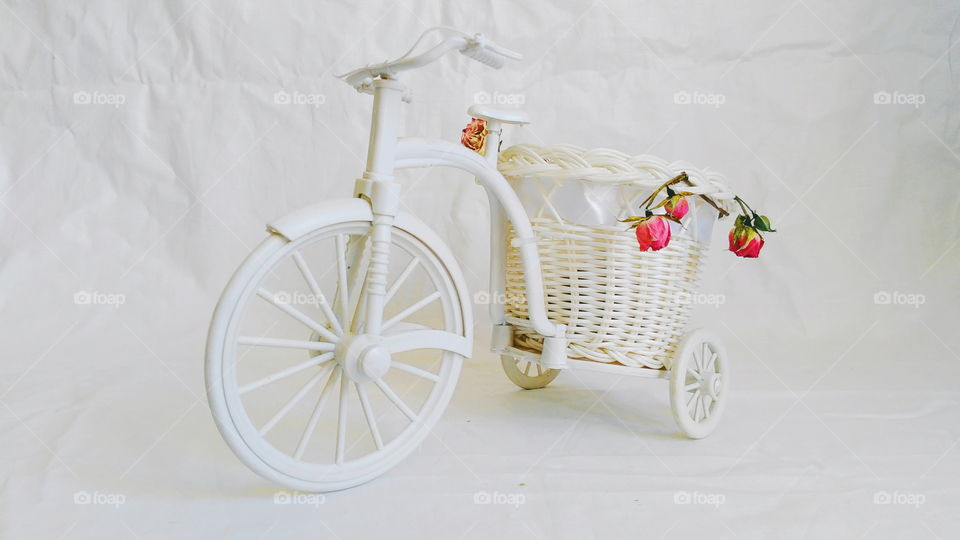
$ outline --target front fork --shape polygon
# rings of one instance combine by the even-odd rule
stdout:
[[[374,103],[366,168],[364,176],[356,181],[354,196],[364,198],[372,205],[373,221],[368,237],[358,237],[353,243],[349,259],[351,267],[349,283],[355,283],[360,289],[357,293],[351,332],[379,335],[383,332],[383,313],[386,301],[392,228],[400,203],[400,185],[394,179],[395,160],[400,109],[405,88],[398,80],[381,79],[373,82]],[[367,247],[370,251],[368,264],[364,264]]]
[[[348,331],[355,334],[359,333],[379,335],[383,332],[384,313],[387,291],[392,230],[399,201],[400,186],[398,182],[383,180],[374,181],[359,179],[356,183],[356,195],[370,202],[373,209],[373,221],[367,235],[353,237],[349,242],[347,255],[350,290],[347,294],[352,311]],[[338,297],[344,292],[338,291]]]

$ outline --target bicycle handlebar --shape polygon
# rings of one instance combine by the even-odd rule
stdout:
[[[345,82],[360,92],[371,92],[373,80],[379,78],[390,79],[400,72],[422,67],[437,60],[445,54],[455,49],[467,57],[499,70],[504,64],[506,59],[521,60],[521,54],[498,45],[479,33],[472,36],[456,30],[437,27],[429,29],[422,34],[408,52],[396,60],[367,66],[339,76]],[[416,56],[409,55],[427,34],[438,28],[452,34],[430,49]]]

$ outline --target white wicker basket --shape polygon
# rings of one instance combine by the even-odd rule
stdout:
[[[540,147],[520,145],[505,150],[499,158],[499,168],[519,194],[534,225],[550,319],[567,325],[568,357],[660,369],[669,361],[688,322],[692,299],[696,293],[707,244],[717,216],[716,210],[696,197],[689,197],[690,210],[681,227],[673,224],[670,245],[657,252],[639,252],[635,234],[617,219],[641,213],[637,205],[666,180],[686,171],[692,185],[681,189],[709,197],[725,210],[734,195],[719,174],[681,162],[670,163],[652,156],[632,156],[606,149],[586,150],[573,146]],[[509,322],[515,326],[515,346],[539,352],[543,339],[529,327],[524,291],[523,270],[511,228],[506,261],[506,310]]]

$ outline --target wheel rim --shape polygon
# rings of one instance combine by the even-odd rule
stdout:
[[[675,419],[683,431],[689,436],[695,438],[705,437],[715,428],[724,409],[728,394],[729,367],[725,352],[717,339],[702,330],[691,334],[685,341],[678,352],[671,375],[671,403]]]
[[[560,370],[543,368],[539,363],[525,357],[519,357],[507,355],[501,355],[503,369],[510,380],[520,387],[526,389],[537,389],[545,387],[559,375]]]
[[[368,367],[370,355],[363,356],[363,365],[344,364],[344,338],[363,330],[364,280],[351,279],[348,264],[352,248],[362,253],[358,260],[363,269],[370,250],[360,239],[369,231],[369,222],[351,222],[324,228],[277,250],[246,285],[234,309],[225,333],[221,371],[226,410],[240,440],[262,466],[295,480],[296,484],[330,490],[357,484],[384,472],[416,447],[439,416],[450,397],[460,369],[459,355],[424,347],[394,355],[376,368]],[[431,329],[463,334],[463,316],[455,286],[447,270],[433,252],[408,233],[394,228],[388,282],[388,299],[383,325],[385,342],[415,330]],[[249,328],[248,311],[254,304],[272,309],[287,325],[300,326],[305,335],[302,339],[270,337],[273,327],[261,333]],[[280,368],[271,365],[265,374],[245,374],[244,357],[254,351],[298,351],[303,357]],[[287,302],[265,283],[289,277],[291,267],[312,296],[313,311]],[[307,253],[317,247],[334,252],[326,269],[317,270],[317,253]],[[383,376],[357,377],[358,367],[378,376],[386,365]],[[433,287],[427,295],[417,297],[420,288]],[[293,425],[301,423],[299,436]]]

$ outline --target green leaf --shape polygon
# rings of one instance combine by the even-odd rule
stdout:
[[[768,232],[776,232],[772,227],[769,218],[765,216],[754,214],[754,224],[757,229],[761,231]]]

